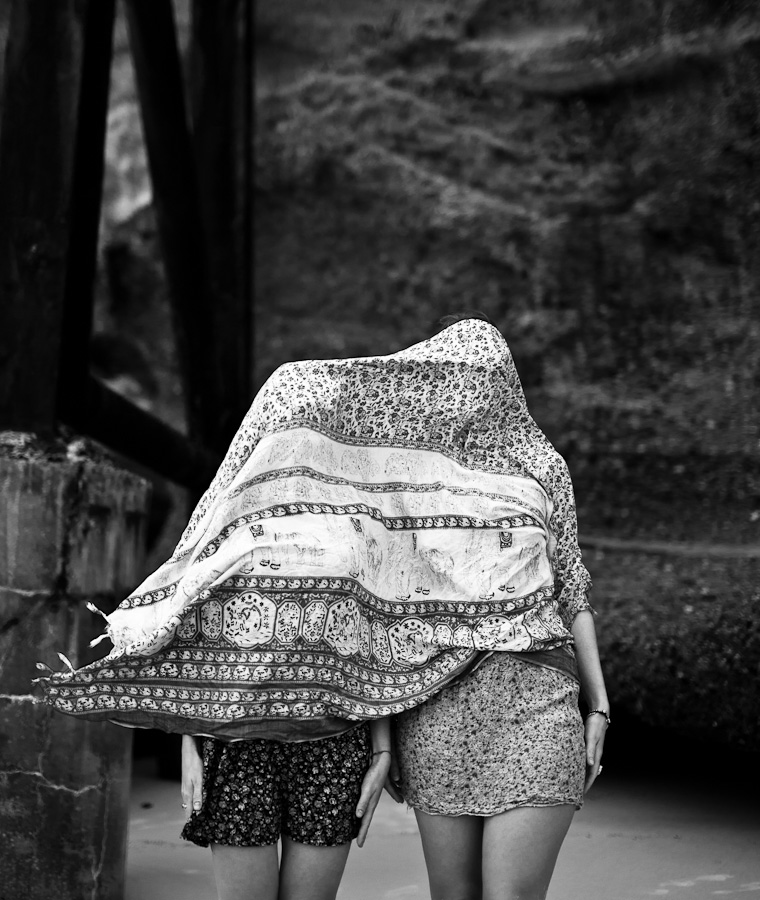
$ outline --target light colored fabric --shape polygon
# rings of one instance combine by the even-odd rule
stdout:
[[[565,463],[530,417],[508,347],[497,330],[481,320],[466,320],[421,343],[391,356],[289,363],[277,370],[259,393],[172,556],[109,616],[108,633],[115,647],[106,659],[73,673],[58,673],[45,681],[49,702],[64,712],[231,739],[257,737],[298,740],[338,733],[356,720],[389,715],[418,705],[468,668],[483,650],[535,651],[570,644],[569,624],[587,604],[588,577],[578,550],[573,494]]]

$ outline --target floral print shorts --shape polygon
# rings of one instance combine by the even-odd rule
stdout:
[[[282,834],[297,842],[319,846],[335,846],[350,842],[357,836],[361,821],[355,815],[363,778],[371,762],[371,745],[368,725],[364,723],[336,737],[300,742],[281,742],[262,739],[228,742],[207,738],[202,739],[204,801],[201,810],[192,813],[182,832],[182,838],[203,846],[213,843],[237,846],[261,846],[276,843]]]
[[[526,661],[519,653],[495,652],[471,672],[418,707],[396,718],[396,748],[399,762],[402,792],[408,804],[428,814],[490,816],[518,807],[538,807],[568,804],[582,806],[585,771],[584,729],[578,706],[578,683],[569,673]]]

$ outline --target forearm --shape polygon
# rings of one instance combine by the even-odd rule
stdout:
[[[197,739],[194,735],[183,734],[182,737],[181,751],[183,759],[190,757],[200,757],[200,750]]]
[[[382,751],[391,751],[390,717],[370,721],[370,729],[373,754]]]
[[[599,656],[594,623],[592,613],[586,610],[579,613],[576,617],[571,628],[574,640],[582,695],[589,708],[605,710],[609,713],[609,703]]]

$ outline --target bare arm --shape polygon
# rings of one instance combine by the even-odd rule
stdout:
[[[603,710],[609,715],[610,708],[599,657],[593,616],[590,611],[585,610],[578,613],[572,625],[582,695],[590,710]],[[595,714],[587,718],[585,724],[586,762],[587,770],[585,787],[586,791],[591,787],[600,770],[607,723],[603,715]]]
[[[372,761],[363,781],[361,794],[356,809],[356,816],[363,819],[357,841],[359,847],[363,846],[376,807],[385,786],[397,802],[402,802],[395,788],[388,787],[389,783],[388,777],[391,770],[392,757],[390,723],[389,717],[371,721],[370,726],[372,745]]]

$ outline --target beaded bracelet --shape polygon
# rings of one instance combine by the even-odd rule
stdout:
[[[607,710],[597,709],[591,709],[584,718],[586,719],[595,714],[599,714],[604,716],[607,726],[608,726],[612,723]]]

